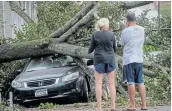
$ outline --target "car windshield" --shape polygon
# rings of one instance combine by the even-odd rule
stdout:
[[[70,60],[66,58],[68,57],[64,58],[62,58],[58,57],[60,58],[56,57],[48,56],[49,57],[45,57],[35,58],[31,60],[25,71],[29,72],[32,71],[51,68],[56,68],[64,66],[70,65],[72,64],[68,64],[73,61]]]

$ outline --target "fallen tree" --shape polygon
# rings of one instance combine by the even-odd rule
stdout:
[[[8,62],[14,60],[22,59],[32,57],[44,55],[47,55],[57,53],[65,55],[68,55],[73,57],[82,58],[92,59],[93,57],[93,52],[92,54],[88,54],[88,49],[87,47],[83,47],[69,44],[65,43],[57,43],[51,42],[51,43],[49,42],[54,40],[53,38],[51,39],[41,40],[37,40],[28,42],[20,43],[21,44],[16,43],[12,44],[0,45],[0,62]],[[160,69],[158,70],[162,70],[169,69],[164,67],[163,69],[160,68],[162,67],[156,64],[157,65],[149,65],[153,63],[149,62],[146,61],[144,65],[145,66],[146,66],[144,70],[144,74],[150,77],[154,77],[156,75],[153,71],[149,71],[146,67],[156,67]],[[122,57],[121,57],[117,55],[117,59],[118,61],[122,66]],[[26,50],[27,48],[27,52]]]
[[[74,45],[71,45],[76,43],[74,42],[89,40],[88,38],[77,40],[73,42],[71,42],[71,44],[64,43],[81,28],[94,19],[97,7],[97,2],[90,2],[79,12],[68,22],[62,27],[53,33],[48,37],[45,39],[23,42],[16,43],[4,44],[0,45],[0,61],[1,63],[16,60],[33,57],[38,56],[42,56],[57,53],[71,56],[77,64],[79,66],[84,70],[86,74],[90,76],[94,72],[90,72],[87,66],[82,60],[81,58],[86,58],[91,59],[93,58],[93,54],[88,54],[88,48]],[[154,63],[146,62],[144,64],[144,69],[143,71],[145,75],[151,77],[155,77],[156,75],[154,71],[151,71],[147,68],[151,67],[155,67],[151,65]],[[143,5],[145,5],[152,2],[130,2],[121,7],[128,9]],[[124,88],[119,84],[117,84],[117,90],[121,93],[125,95],[127,95],[127,94]],[[122,57],[121,57],[117,55],[117,60],[119,65],[122,67]],[[23,17],[27,16],[24,14],[20,14],[25,12],[14,10],[17,14],[18,12],[21,17],[25,18]],[[155,66],[160,70],[162,71],[162,67],[161,66],[156,64]],[[168,73],[169,69],[164,67],[163,71]],[[34,22],[30,20],[29,20],[25,22],[32,23]]]

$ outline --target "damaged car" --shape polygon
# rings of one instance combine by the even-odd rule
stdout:
[[[31,58],[29,61],[23,69],[24,70],[17,70],[18,75],[12,82],[11,87],[12,85],[12,90],[14,97],[14,101],[19,102],[17,103],[22,103],[30,101],[38,100],[43,99],[58,98],[69,97],[73,98],[73,97],[78,99],[82,102],[88,102],[88,95],[91,90],[90,85],[90,77],[86,75],[82,69],[78,66],[77,65],[70,56],[54,55],[49,56]]]

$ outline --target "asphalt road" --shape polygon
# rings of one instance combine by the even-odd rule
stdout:
[[[47,110],[49,109],[41,110],[37,109],[33,108],[34,109],[29,109],[26,111],[96,111],[92,108],[81,106],[82,107],[76,106],[78,107],[71,107],[73,106],[69,107],[64,107],[66,106],[52,110],[52,109]],[[147,111],[171,111],[171,106],[157,106],[156,108],[150,107],[149,106]],[[124,108],[117,108],[117,111],[124,111]],[[103,111],[110,111],[110,108],[104,108]],[[137,108],[136,111],[143,111],[139,109],[141,108]]]
[[[171,111],[171,106],[159,106],[156,108],[149,107],[147,111]],[[82,108],[71,108],[65,109],[67,108],[58,109],[55,111],[94,111],[94,109],[88,109],[84,108],[80,107]],[[125,109],[123,108],[118,108],[117,111],[122,111]],[[110,110],[108,107],[107,109],[103,109],[103,111],[110,111]],[[141,111],[143,111],[139,109],[141,108],[139,108],[138,107],[136,111]]]
[[[74,103],[71,101],[69,101],[65,99],[66,100],[62,100],[58,101],[58,105],[59,104],[57,108],[53,110],[54,109],[46,109],[42,110],[38,109],[38,108],[40,101],[37,102],[39,103],[35,106],[36,103],[32,102],[28,104],[31,105],[31,103],[35,105],[31,108],[26,108],[26,110],[24,111],[95,111],[95,107],[96,103],[95,102],[89,103]],[[164,106],[150,107],[152,106],[148,107],[148,110],[146,111],[171,111],[171,106],[165,105]],[[105,105],[102,111],[110,111],[109,104],[111,103],[105,103]],[[117,111],[122,111],[126,108],[124,107],[117,107]],[[139,106],[136,110],[137,111],[142,111],[144,110],[140,110],[140,108]],[[57,103],[56,99],[55,101],[54,99],[55,103]],[[44,101],[47,102],[49,101]],[[41,102],[43,102],[42,100]],[[52,100],[51,101],[52,103]],[[102,104],[103,106],[103,103]]]

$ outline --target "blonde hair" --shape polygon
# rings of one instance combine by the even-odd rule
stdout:
[[[104,26],[108,26],[109,28],[109,22],[108,18],[102,18],[98,20],[95,25],[95,30],[98,31],[102,30]]]

